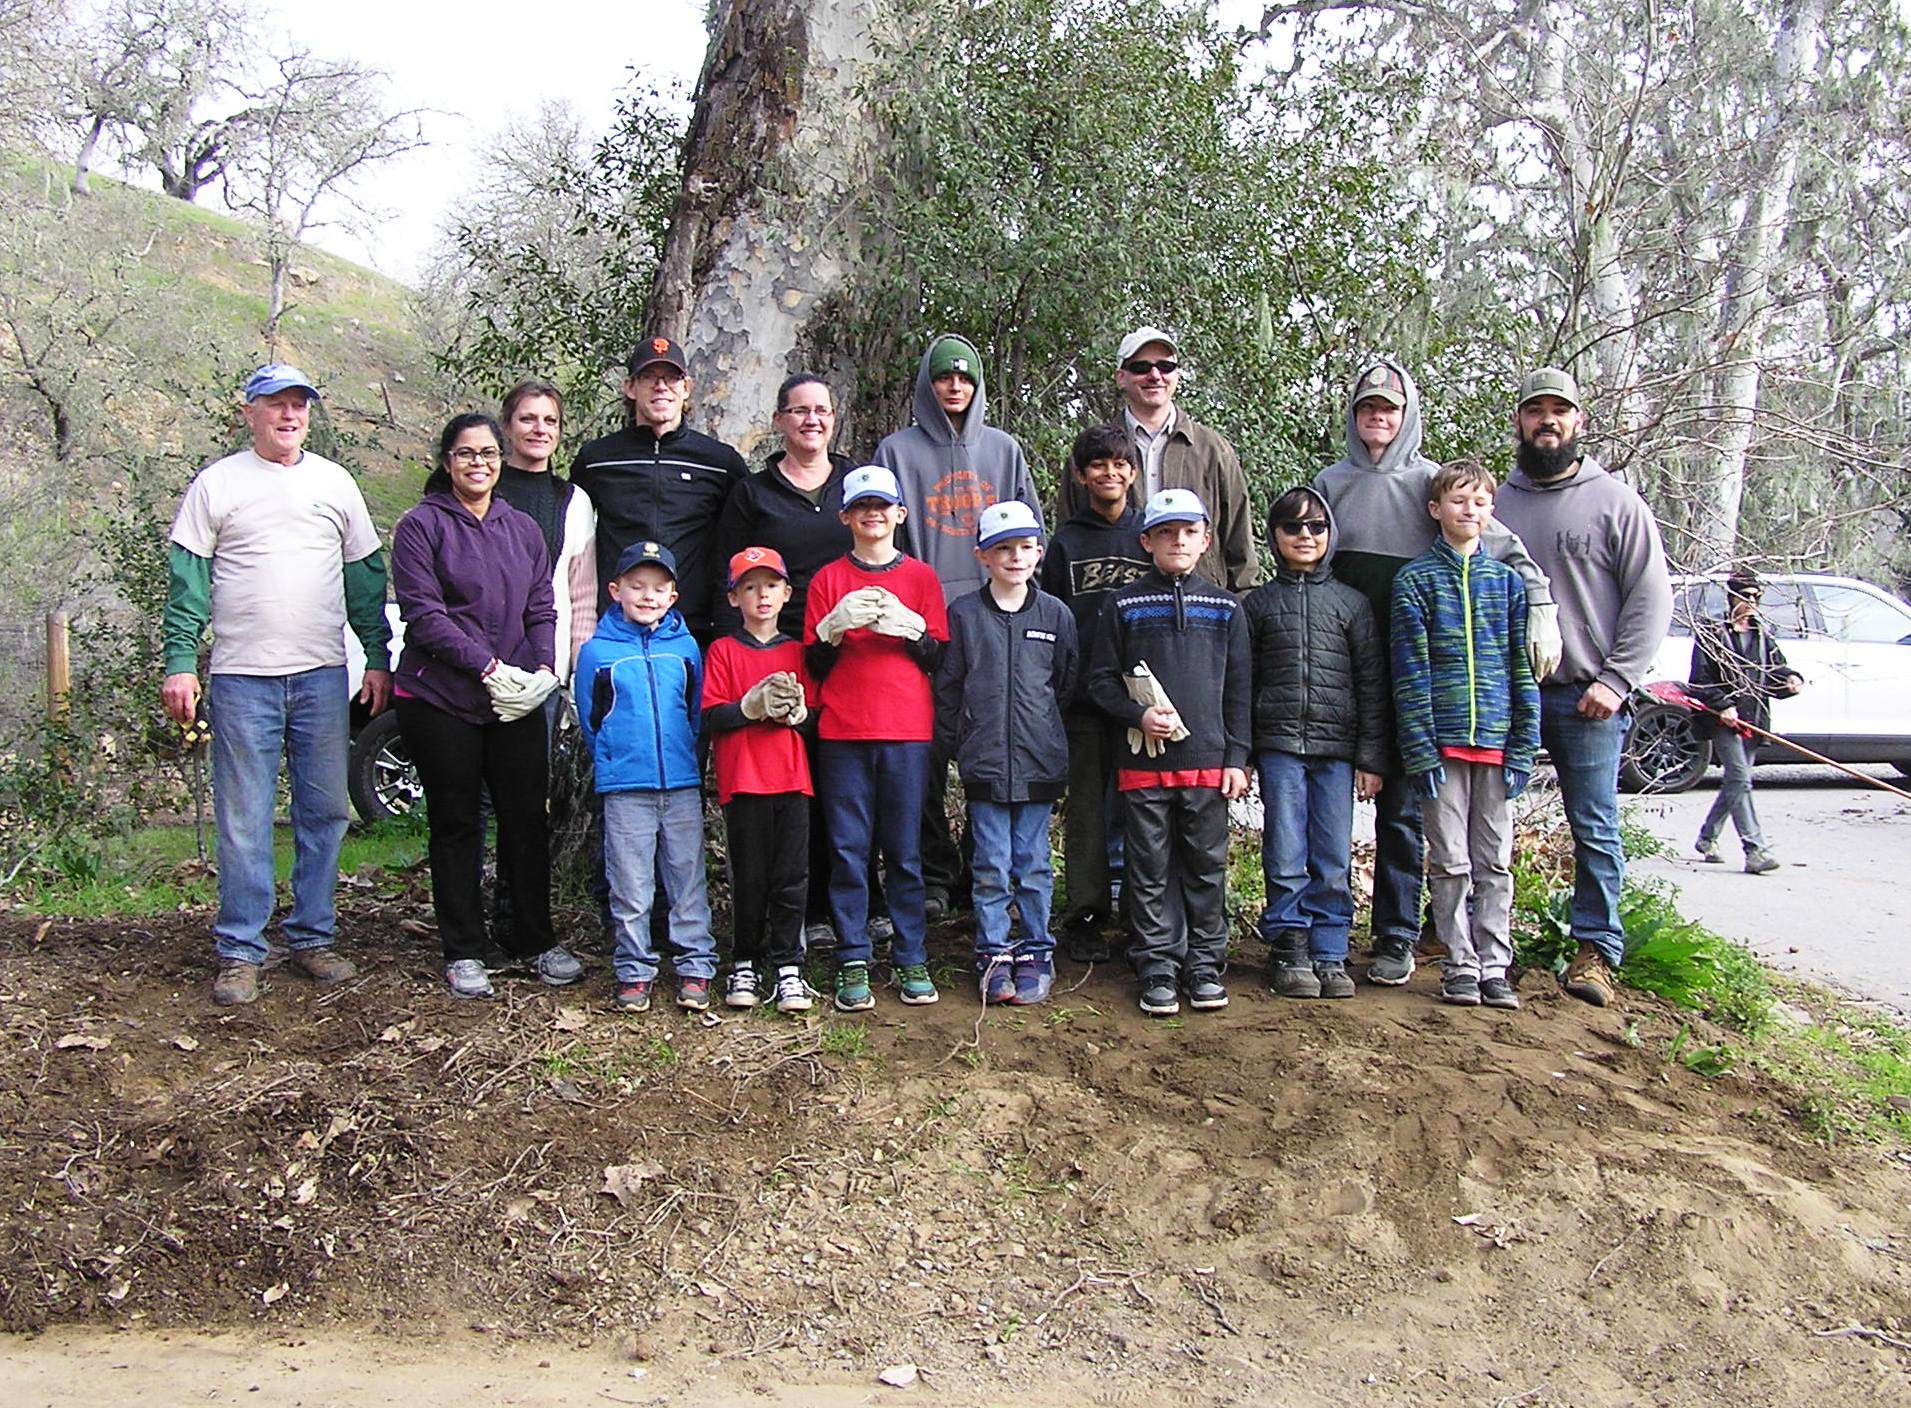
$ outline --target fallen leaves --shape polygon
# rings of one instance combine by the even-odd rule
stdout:
[[[613,1197],[627,1210],[639,1201],[641,1185],[650,1180],[663,1177],[666,1171],[661,1165],[649,1159],[635,1164],[608,1166],[604,1172],[604,1182],[599,1194]]]
[[[77,1049],[102,1050],[112,1046],[112,1037],[88,1033],[72,1032],[61,1035],[55,1040],[54,1045],[58,1050]]]

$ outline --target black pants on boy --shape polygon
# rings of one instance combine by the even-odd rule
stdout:
[[[724,806],[734,934],[734,963],[778,967],[801,963],[806,894],[809,882],[809,797],[795,792],[776,794],[737,794]]]
[[[1225,891],[1228,806],[1218,787],[1148,787],[1124,791],[1126,867],[1124,902],[1130,933],[1129,960],[1142,983],[1221,976],[1227,951]]]
[[[555,945],[550,908],[550,867],[547,828],[548,752],[545,717],[538,711],[511,723],[471,724],[416,698],[396,700],[401,734],[424,787],[429,831],[428,851],[435,911],[446,962],[483,958],[488,948],[481,880],[485,827],[480,795],[487,790],[496,816],[498,866],[511,894],[511,928],[497,940],[512,958],[531,958]]]

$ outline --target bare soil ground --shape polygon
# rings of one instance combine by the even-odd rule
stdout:
[[[172,1363],[177,1400],[233,1397],[309,1362],[300,1401],[548,1401],[491,1387],[530,1364],[570,1387],[547,1400],[657,1402],[661,1384],[696,1385],[698,1401],[865,1402],[885,1365],[918,1364],[929,1392],[949,1403],[1613,1404],[1868,1404],[1911,1401],[1911,1165],[1894,1150],[1825,1148],[1797,1130],[1788,1091],[1739,1074],[1708,1081],[1663,1056],[1683,1017],[1635,993],[1621,1010],[1594,1012],[1529,975],[1519,1014],[1440,1008],[1426,979],[1343,1003],[1281,1003],[1261,993],[1258,967],[1237,967],[1231,1009],[1167,1024],[1140,1017],[1122,973],[1065,966],[1052,1005],[982,1015],[966,985],[925,1010],[884,1001],[868,1018],[612,1014],[602,959],[580,989],[504,979],[495,1003],[454,1004],[409,901],[347,909],[343,937],[365,974],[326,992],[281,969],[252,1008],[212,1008],[204,916],[120,924],[0,919],[0,1328],[61,1336],[0,1343],[0,1376],[49,1403],[60,1370]],[[385,1368],[385,1398],[327,1397],[317,1369],[342,1347]],[[963,935],[947,931],[936,951],[960,964]],[[194,1355],[239,1377],[192,1377]],[[238,1337],[160,1339],[208,1328]]]

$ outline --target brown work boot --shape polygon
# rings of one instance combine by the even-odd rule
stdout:
[[[320,984],[333,984],[355,977],[358,971],[353,963],[339,954],[330,946],[293,950],[291,961],[296,968]]]
[[[215,1003],[222,1006],[249,1004],[258,998],[261,965],[241,960],[222,960],[213,985],[212,996]]]
[[[1614,996],[1614,980],[1606,961],[1595,946],[1583,942],[1569,964],[1561,985],[1567,993],[1596,1007],[1610,1006]]]

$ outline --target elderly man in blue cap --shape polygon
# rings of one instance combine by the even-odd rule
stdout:
[[[243,413],[252,444],[201,469],[183,496],[170,533],[168,599],[162,623],[165,710],[182,727],[193,721],[200,702],[198,646],[208,624],[214,632],[206,705],[211,719],[220,903],[213,930],[219,965],[212,998],[223,1006],[254,1001],[267,952],[264,934],[275,908],[273,825],[281,755],[289,765],[293,843],[292,906],[282,925],[296,970],[322,984],[354,977],[355,966],[335,952],[337,862],[348,819],[349,705],[343,633],[348,624],[363,645],[367,662],[359,697],[375,714],[390,700],[389,629],[384,610],[386,571],[378,537],[356,482],[344,468],[304,449],[318,390],[298,368],[274,363],[258,368],[245,383]]]

